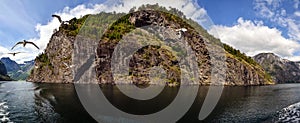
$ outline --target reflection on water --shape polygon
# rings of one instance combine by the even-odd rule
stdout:
[[[71,84],[41,84],[22,82],[0,82],[0,122],[70,122],[96,122],[84,109],[79,100],[73,85]],[[300,84],[282,84],[280,85],[263,86],[241,87],[225,87],[221,98],[215,110],[205,120],[205,122],[272,122],[277,121],[284,116],[282,112],[280,117],[278,117],[283,108],[295,103],[300,102]],[[176,94],[179,88],[167,88],[164,93],[162,93],[158,99],[162,100],[155,103],[149,103],[145,102],[141,104],[137,101],[128,100],[123,98],[122,93],[113,87],[107,87],[105,85],[102,89],[111,102],[117,107],[124,111],[133,113],[146,114],[150,112],[154,112],[165,106],[174,99],[169,96]],[[198,115],[207,91],[208,87],[204,86],[200,86],[198,94],[195,102],[187,113],[179,122],[198,122]]]
[[[76,95],[73,85],[69,84],[39,84],[24,82],[7,82],[1,84],[0,89],[0,101],[4,101],[7,102],[9,114],[9,119],[14,122],[95,122],[88,114],[81,105]]]

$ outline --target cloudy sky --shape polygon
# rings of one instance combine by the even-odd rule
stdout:
[[[263,52],[272,52],[285,58],[296,61],[300,60],[300,0],[196,0],[198,1],[190,0],[166,0],[108,0],[110,1],[102,0],[51,0],[46,1],[36,0],[23,0],[11,2],[8,0],[3,0],[0,5],[0,57],[8,57],[20,63],[27,60],[31,60],[44,50],[54,29],[59,27],[59,22],[51,17],[51,14],[57,14],[62,16],[63,20],[68,20],[74,17],[79,17],[88,14],[94,14],[102,11],[113,12],[111,11],[124,12],[128,12],[130,8],[147,3],[153,4],[158,3],[163,6],[167,7],[171,6],[179,9],[185,13],[185,14],[207,28],[209,32],[219,38],[224,42],[240,50],[250,56]],[[24,48],[18,47],[12,51],[10,49],[15,43],[24,39],[35,42],[42,50],[38,50],[31,46]],[[6,53],[21,51],[25,53],[12,57]]]

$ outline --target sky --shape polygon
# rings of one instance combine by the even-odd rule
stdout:
[[[9,57],[19,63],[25,61],[34,59],[39,54],[43,52],[47,45],[54,29],[58,28],[60,24],[56,19],[51,17],[52,14],[59,14],[64,20],[68,20],[74,17],[78,18],[86,14],[95,14],[103,11],[110,12],[114,11],[119,12],[128,12],[130,8],[144,4],[153,4],[158,3],[162,6],[176,8],[184,12],[186,16],[194,20],[207,29],[209,33],[220,39],[224,43],[228,44],[252,57],[258,53],[267,52],[272,52],[284,58],[294,61],[300,61],[300,0],[175,0],[150,0],[86,0],[43,0],[23,0],[11,2],[8,0],[3,0],[0,5],[0,57]],[[32,46],[25,47],[17,46],[14,50],[10,50],[15,43],[24,39],[32,41],[42,49],[38,50]],[[6,53],[13,52],[19,51],[24,52],[13,57]]]

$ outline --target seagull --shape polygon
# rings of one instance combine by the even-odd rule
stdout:
[[[21,53],[25,53],[23,52],[14,52],[12,53],[8,53],[6,54],[10,54],[14,56],[17,54]]]
[[[74,66],[75,65],[70,65],[70,67],[67,63],[63,62],[64,65],[68,68],[73,68]]]
[[[52,15],[52,17],[54,17],[58,19],[61,24],[63,22],[60,16],[56,15]]]
[[[182,37],[182,33],[186,32],[188,30],[185,28],[182,28],[174,30],[179,33],[177,33],[179,39],[180,38]]]
[[[24,40],[22,41],[21,41],[15,44],[11,49],[11,50],[15,47],[20,44],[23,44],[23,47],[27,46],[26,45],[26,44],[30,44],[34,45],[38,50],[40,48],[35,44],[33,42],[29,42],[29,41]]]
[[[179,29],[174,30],[177,32],[179,31],[186,32],[188,30],[185,28],[181,28]]]

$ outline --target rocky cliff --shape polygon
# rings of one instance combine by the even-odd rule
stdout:
[[[5,66],[0,60],[0,81],[10,81],[11,80],[9,76],[7,75],[7,71]]]
[[[96,69],[98,79],[100,83],[109,83],[113,82],[111,70],[111,58],[115,48],[118,43],[125,35],[138,27],[153,26],[162,26],[168,29],[174,30],[182,28],[186,28],[188,30],[181,38],[187,41],[194,51],[196,51],[196,56],[200,71],[200,82],[197,84],[210,85],[212,63],[211,60],[207,45],[211,44],[215,46],[209,48],[223,48],[212,40],[210,40],[208,34],[204,32],[200,32],[194,27],[189,26],[184,20],[168,13],[161,12],[157,11],[147,10],[144,11],[138,11],[127,15],[121,18],[109,28],[100,41],[97,51],[97,57],[98,61]],[[254,61],[237,50],[233,50],[238,53],[234,54],[229,51],[225,52],[227,58],[226,63],[227,67],[226,72],[226,85],[261,85],[273,83],[271,79],[259,65]],[[132,73],[139,73],[138,77],[132,76],[133,83],[140,84],[146,84],[150,81],[143,75],[147,75],[147,68],[157,65],[165,66],[164,69],[167,69],[167,75],[169,78],[170,82],[178,82],[179,80],[180,71],[178,67],[178,61],[174,60],[174,56],[170,55],[162,48],[153,49],[148,47],[140,54],[134,55],[132,60],[130,62]],[[155,30],[158,34],[169,35],[161,37],[161,39],[169,40],[173,38],[165,31]],[[136,40],[134,35],[132,39],[127,39],[127,41]],[[165,49],[173,49],[176,47],[172,46]],[[148,35],[142,35],[144,39]],[[163,58],[159,57],[161,56],[166,56]],[[129,45],[134,45],[129,42]],[[121,25],[124,28],[120,28]],[[147,39],[145,40],[149,41],[151,40]]]
[[[281,58],[273,53],[262,53],[252,57],[272,76],[272,77],[276,83],[299,83],[300,81],[300,67],[298,63],[296,62],[290,61],[286,59]]]
[[[27,81],[38,82],[59,83],[70,83],[73,81],[73,77],[71,67],[73,47],[73,42],[75,38],[74,36],[69,36],[63,31],[59,31],[55,33],[54,33],[51,38],[44,53],[39,55],[35,60],[35,64],[33,70],[32,70],[30,75],[27,80]]]
[[[96,71],[96,76],[94,76],[98,81],[97,83],[114,83],[111,72],[111,60],[114,49],[120,40],[125,37],[126,34],[132,34],[128,39],[137,39],[141,37],[147,38],[154,34],[147,34],[150,30],[138,28],[145,26],[160,26],[169,30],[174,30],[185,27],[188,31],[183,34],[181,38],[187,41],[187,42],[196,53],[195,53],[200,70],[199,79],[200,80],[197,84],[206,85],[210,84],[212,64],[211,59],[212,59],[207,48],[208,45],[213,45],[213,48],[222,49],[222,43],[207,33],[202,27],[187,19],[182,19],[172,14],[160,11],[148,10],[143,10],[131,13],[124,16],[114,23],[113,23],[107,28],[102,37],[96,37],[98,43],[96,54],[96,58],[94,62]],[[71,70],[72,66],[72,55],[76,33],[71,33],[69,32],[79,29],[66,29],[67,25],[62,25],[59,31],[53,35],[44,53],[37,57],[35,61],[35,67],[32,73],[28,79],[28,81],[39,82],[47,82],[68,83],[73,82],[73,74]],[[151,46],[145,47],[134,54],[129,63],[130,74],[135,85],[136,84],[149,84],[149,79],[147,76],[151,67],[156,66],[162,66],[166,72],[169,84],[179,83],[179,76],[182,71],[180,71],[178,61],[176,60],[176,56],[185,52],[178,51],[174,54],[167,50],[170,49],[177,50],[173,42],[170,47],[161,47]],[[272,80],[267,75],[263,69],[251,59],[238,51],[232,49],[228,50],[228,44],[225,53],[226,60],[224,61],[227,67],[226,70],[226,85],[258,85],[273,84]],[[168,42],[172,42],[172,38],[179,36],[168,33],[163,36],[158,36],[157,40],[171,40]],[[112,14],[106,14],[105,19],[115,15],[111,13]],[[133,29],[138,31],[135,33],[130,33]],[[161,30],[160,35],[167,31]],[[99,26],[107,27],[107,24]],[[132,42],[127,45],[130,45],[135,42]],[[229,50],[236,51],[233,53]],[[76,25],[83,25],[80,23]]]

